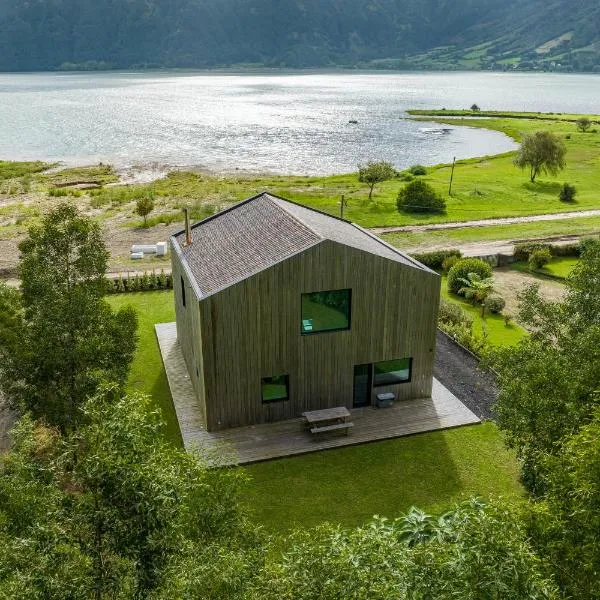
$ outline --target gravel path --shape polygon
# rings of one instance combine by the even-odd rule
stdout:
[[[434,368],[434,376],[451,392],[476,415],[481,419],[493,419],[493,406],[497,398],[498,392],[493,374],[480,368],[478,360],[458,345],[448,336],[438,330],[437,335],[436,353]]]
[[[513,224],[564,219],[572,219],[596,216],[600,216],[600,209],[590,209],[592,210],[575,211],[559,213],[500,218],[485,219],[469,221],[437,223],[421,225],[398,226],[382,227],[372,228],[370,231],[377,235],[388,233],[405,232],[412,232],[455,229],[478,227],[487,226]]]

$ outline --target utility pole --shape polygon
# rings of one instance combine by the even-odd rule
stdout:
[[[453,160],[451,172],[451,174],[449,186],[449,196],[453,195],[452,194],[452,187],[454,171],[455,167],[456,157],[454,157]]]
[[[340,209],[340,215],[341,219],[344,219],[344,209],[346,205],[346,203],[345,196],[343,195],[341,196]]]

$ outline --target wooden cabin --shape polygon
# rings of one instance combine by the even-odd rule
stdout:
[[[200,222],[171,237],[177,335],[208,431],[299,417],[305,411],[344,406],[349,409],[374,405],[378,394],[392,391],[398,400],[431,396],[440,276],[355,224],[263,192]]]

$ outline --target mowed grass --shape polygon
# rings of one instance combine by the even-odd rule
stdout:
[[[432,512],[442,511],[456,501],[475,495],[484,498],[501,496],[509,500],[517,500],[522,493],[518,478],[518,466],[513,454],[505,448],[499,431],[492,422],[363,445],[342,448],[247,466],[246,470],[251,476],[246,502],[255,520],[271,533],[284,533],[295,527],[310,527],[326,521],[347,526],[360,525],[375,515],[395,518],[413,505]]]
[[[447,276],[442,276],[441,292],[442,298],[446,300],[460,305],[463,310],[473,317],[474,330],[478,333],[487,335],[489,343],[494,346],[508,346],[516,344],[527,335],[526,331],[512,320],[508,326],[505,322],[504,317],[500,314],[493,314],[486,310],[486,318],[481,318],[481,306],[475,305],[461,297],[449,292],[447,286]]]
[[[108,300],[113,307],[118,309],[124,306],[131,306],[136,310],[138,317],[138,333],[139,339],[129,378],[128,387],[130,391],[139,391],[149,394],[153,400],[156,408],[160,409],[165,423],[164,433],[166,437],[176,445],[182,445],[177,419],[172,402],[168,383],[162,361],[154,328],[155,323],[171,322],[175,320],[173,293],[168,291],[155,291],[109,296]]]
[[[533,238],[544,238],[565,235],[600,235],[600,217],[584,217],[573,219],[556,219],[544,221],[503,225],[493,225],[433,231],[405,232],[385,234],[381,237],[387,242],[399,248],[408,250],[416,248],[426,248],[430,247],[451,248],[462,244],[504,240],[517,242]]]
[[[528,262],[522,261],[517,262],[510,265],[512,269],[528,273],[534,276],[550,276],[554,278],[565,279],[569,276],[573,268],[578,264],[579,260],[578,258],[570,257],[555,257],[546,265],[540,269],[532,271],[529,266]]]

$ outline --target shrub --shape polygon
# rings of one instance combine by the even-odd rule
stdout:
[[[117,279],[107,279],[107,290],[109,294],[125,293],[132,292],[142,291],[165,290],[172,289],[172,275],[166,274],[162,270],[158,275],[154,271],[150,273],[144,273],[140,276],[138,275],[123,278],[122,276]]]
[[[462,254],[460,250],[456,249],[449,249],[447,250],[442,250],[425,253],[419,253],[411,255],[413,258],[429,268],[438,271],[443,269],[443,264],[446,259],[450,257],[462,258]]]
[[[497,314],[501,313],[504,308],[506,304],[505,299],[498,295],[490,295],[485,301],[485,305],[488,310],[492,313]]]
[[[515,246],[514,254],[515,258],[519,261],[527,261],[531,253],[536,250],[541,249],[546,249],[550,250],[551,246],[552,245],[544,243],[536,242],[527,242],[523,243],[517,244]]]
[[[418,213],[443,213],[446,209],[446,203],[444,199],[436,193],[434,189],[424,181],[418,179],[411,182],[399,191],[397,202],[397,208],[399,212]]]
[[[576,187],[567,183],[564,183],[560,190],[559,197],[560,201],[565,202],[574,202],[576,194]]]
[[[536,270],[540,269],[551,261],[552,256],[548,248],[541,248],[535,250],[530,254],[528,262],[531,270]]]
[[[449,271],[459,259],[459,257],[454,255],[446,258],[444,260],[442,264],[442,269],[444,273],[448,273]]]
[[[470,327],[472,325],[473,321],[472,317],[467,313],[457,304],[453,302],[449,302],[442,299],[440,302],[438,317],[438,323],[441,325],[462,325]]]
[[[479,356],[483,356],[487,353],[488,345],[486,337],[478,334],[473,331],[472,325],[458,324],[444,324],[440,324],[440,329],[455,340],[459,344],[466,348],[473,353]]]
[[[583,254],[587,249],[599,243],[600,238],[590,237],[586,237],[581,239],[578,245],[579,255]]]
[[[427,170],[425,166],[421,165],[414,165],[409,168],[409,171],[412,175],[417,176],[427,175]]]
[[[403,172],[399,174],[398,177],[401,181],[409,182],[414,180],[414,176],[408,172]]]
[[[492,269],[490,265],[481,259],[473,258],[464,258],[457,261],[453,267],[449,270],[447,283],[448,289],[451,293],[458,294],[459,290],[464,286],[463,279],[468,279],[470,272],[479,275],[482,279],[486,279],[492,276]]]
[[[586,117],[582,117],[577,120],[576,123],[577,128],[579,132],[586,133],[591,127],[592,123],[590,119]]]

